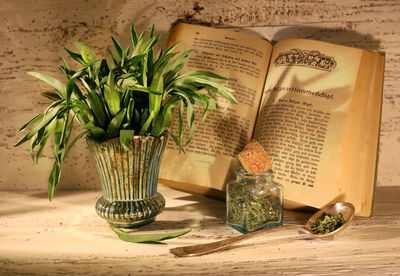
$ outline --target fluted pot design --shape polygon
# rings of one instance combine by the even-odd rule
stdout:
[[[119,227],[134,227],[150,223],[154,221],[156,216],[164,209],[165,203],[165,199],[161,194],[157,192],[157,186],[160,164],[167,139],[167,135],[157,138],[149,136],[135,136],[129,148],[129,151],[125,151],[120,143],[119,138],[115,138],[102,142],[98,142],[88,137],[87,142],[90,150],[95,160],[96,166],[99,173],[102,186],[103,196],[99,198],[96,204],[96,211],[99,216],[107,220],[109,223]]]

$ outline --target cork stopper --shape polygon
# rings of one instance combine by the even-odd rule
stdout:
[[[254,139],[246,145],[242,151],[238,154],[238,158],[245,170],[250,173],[262,173],[272,169],[272,163],[268,155],[262,146]]]

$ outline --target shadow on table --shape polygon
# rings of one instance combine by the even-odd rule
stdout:
[[[174,199],[179,200],[190,202],[190,203],[181,206],[171,207],[166,207],[163,211],[184,211],[195,212],[199,213],[203,216],[215,217],[216,218],[225,219],[226,208],[225,205],[225,201],[220,199],[210,198],[206,196],[194,194],[190,194]],[[189,192],[184,192],[187,193]]]
[[[48,200],[48,196],[47,191],[39,191],[28,194],[32,197],[45,200],[45,201],[53,204],[57,204],[59,202],[72,204],[77,205],[88,205],[92,204],[94,208],[97,198],[101,196],[101,191],[93,190],[60,190],[55,192],[53,199],[51,202]],[[93,193],[97,193],[99,195],[94,197]]]
[[[169,231],[180,231],[188,228],[192,229],[196,228],[197,230],[208,229],[215,229],[215,226],[225,226],[225,221],[220,219],[212,218],[205,218],[200,220],[200,221],[194,218],[193,219],[189,219],[177,220],[157,220],[151,224],[136,228],[128,229],[124,229],[125,232],[132,233],[147,231],[166,231],[166,229]]]
[[[21,204],[18,206],[20,207],[1,210],[0,211],[0,217],[4,216],[8,216],[22,214],[27,213],[38,212],[40,211],[54,209],[54,207],[48,206],[34,206],[27,204]]]
[[[62,190],[57,193],[56,197],[54,197],[52,202],[48,201],[48,196],[46,191],[34,191],[27,194],[24,192],[23,196],[18,196],[19,192],[8,192],[16,195],[16,200],[10,201],[6,199],[0,199],[0,216],[15,215],[27,213],[39,212],[45,210],[49,210],[58,208],[62,208],[62,205],[66,203],[74,205],[85,206],[92,205],[94,210],[96,199],[93,195],[93,191],[82,191]]]

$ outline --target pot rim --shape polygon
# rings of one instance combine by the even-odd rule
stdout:
[[[158,137],[153,136],[149,135],[135,135],[134,134],[133,139],[143,139],[143,138],[147,140],[160,140],[165,139],[168,137],[168,133],[166,133]],[[89,141],[94,142],[98,144],[101,144],[107,142],[111,142],[115,140],[118,140],[119,143],[120,139],[120,136],[115,137],[100,141],[93,138],[88,135],[85,135],[86,140]]]

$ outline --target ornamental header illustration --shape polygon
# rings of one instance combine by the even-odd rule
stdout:
[[[322,70],[327,71],[331,71],[335,68],[337,64],[334,58],[325,55],[318,51],[314,50],[303,50],[294,48],[289,51],[280,53],[273,63],[277,66],[302,66]]]

